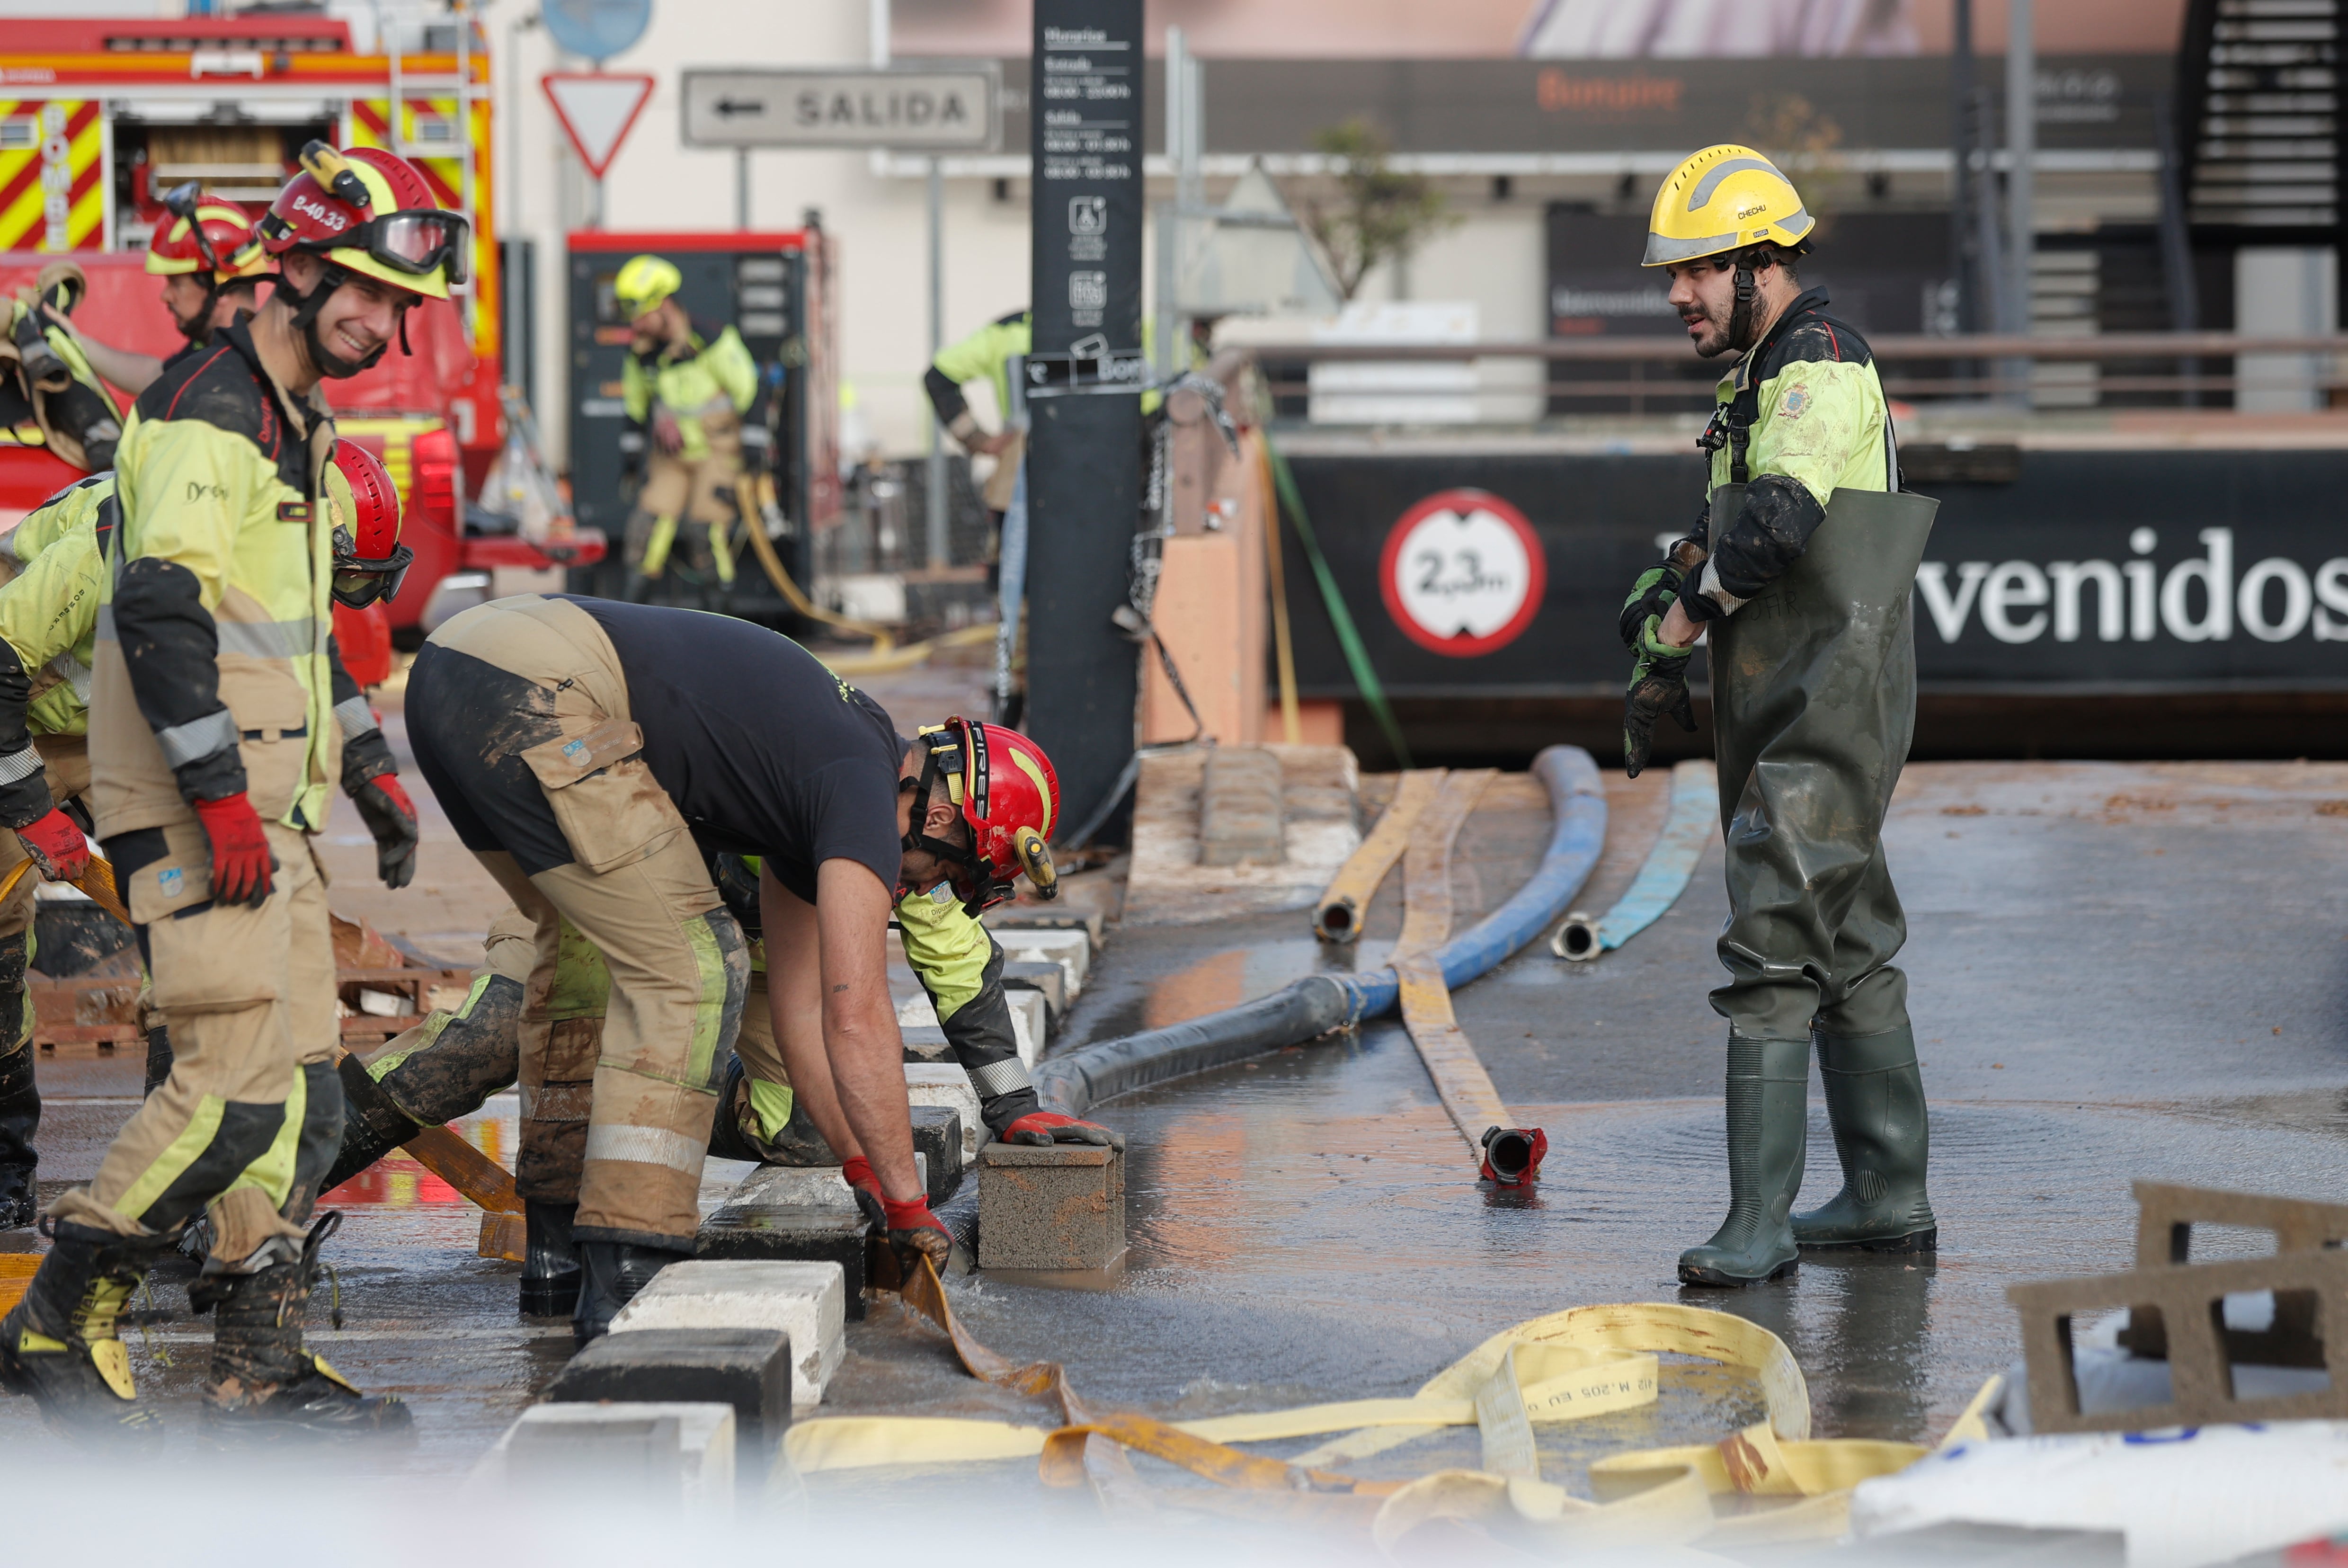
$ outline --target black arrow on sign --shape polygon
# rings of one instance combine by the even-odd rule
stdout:
[[[737,114],[766,115],[766,106],[763,101],[739,101],[727,98],[721,98],[714,106],[714,111],[722,118],[730,118]]]

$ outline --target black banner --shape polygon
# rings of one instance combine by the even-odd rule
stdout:
[[[1142,246],[1143,9],[1141,0],[1035,0],[1032,151],[1033,369],[1028,393],[1027,697],[1025,727],[1053,759],[1062,789],[1063,819],[1052,835],[1086,818],[1112,789],[1133,749],[1137,651],[1109,618],[1126,600],[1128,555],[1140,500],[1139,369]]]
[[[2318,449],[2021,452],[2011,483],[1916,482],[1942,501],[1913,602],[1920,674],[1924,690],[2043,693],[2348,689],[2348,541],[2336,523],[2348,453]],[[1628,666],[1615,630],[1621,601],[1662,540],[1686,531],[1702,505],[1699,458],[1461,452],[1390,457],[1324,449],[1291,455],[1301,494],[1382,680],[1397,697],[1617,694]],[[1286,536],[1299,685],[1308,696],[1353,696],[1354,686],[1293,534]]]

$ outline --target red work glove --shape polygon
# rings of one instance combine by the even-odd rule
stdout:
[[[674,413],[664,407],[654,410],[652,421],[652,430],[656,447],[663,454],[675,455],[682,449],[684,439],[680,424]]]
[[[1536,1181],[1549,1145],[1541,1129],[1505,1129],[1496,1126],[1488,1129],[1479,1140],[1486,1151],[1478,1177],[1502,1187],[1530,1185]]]
[[[211,853],[211,893],[214,903],[228,905],[264,903],[272,892],[274,863],[263,825],[244,791],[217,799],[194,801],[192,806],[209,839]]]
[[[860,1155],[845,1161],[841,1168],[843,1176],[866,1220],[876,1228],[885,1230],[888,1225],[885,1194],[867,1159]]]
[[[1044,1146],[1059,1142],[1089,1144],[1124,1150],[1124,1136],[1107,1128],[1057,1113],[1038,1110],[1028,1114],[1010,1123],[1001,1133],[1003,1142]]]
[[[396,774],[385,773],[364,781],[349,796],[378,846],[378,872],[386,888],[399,889],[412,882],[419,836],[416,810]]]
[[[72,882],[86,874],[91,857],[90,846],[77,824],[60,809],[54,809],[34,822],[15,830],[23,846],[44,877],[52,882]]]
[[[917,1273],[919,1258],[925,1255],[941,1274],[947,1268],[953,1239],[930,1210],[925,1195],[902,1202],[883,1197],[889,1239],[903,1278],[910,1279]]]

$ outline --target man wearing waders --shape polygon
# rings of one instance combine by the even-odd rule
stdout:
[[[1926,1193],[1928,1125],[1898,954],[1906,928],[1880,842],[1881,825],[1911,738],[1916,683],[1909,596],[1936,503],[1901,492],[1885,401],[1867,343],[1825,310],[1825,290],[1801,291],[1795,271],[1815,222],[1783,173],[1751,149],[1723,144],[1691,156],[1667,179],[1655,201],[1643,265],[1668,271],[1671,299],[1701,356],[1742,356],[1718,385],[1716,411],[1700,444],[1710,452],[1709,501],[1694,530],[1637,580],[1620,623],[1636,661],[1626,700],[1626,766],[1633,777],[1647,764],[1654,725],[1665,713],[1694,730],[1685,676],[1697,636],[1707,630],[1730,917],[1717,946],[1731,979],[1710,998],[1730,1023],[1725,1089],[1731,1210],[1712,1240],[1682,1253],[1677,1271],[1685,1284],[1739,1286],[1793,1274],[1799,1246],[1932,1251],[1937,1231]],[[1844,1184],[1822,1208],[1792,1214],[1804,1171],[1808,1058],[1814,1038]]]

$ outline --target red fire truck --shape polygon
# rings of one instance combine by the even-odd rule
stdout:
[[[457,300],[427,302],[409,315],[410,356],[394,351],[365,375],[324,384],[343,434],[381,455],[403,492],[406,539],[417,559],[390,612],[393,627],[411,632],[448,578],[510,567],[542,572],[602,558],[602,536],[590,530],[533,544],[513,535],[467,536],[464,503],[500,449],[501,276],[492,201],[492,101],[483,40],[465,6],[455,19],[423,30],[421,53],[404,50],[397,29],[387,29],[378,53],[358,54],[344,21],[317,15],[10,20],[0,31],[0,291],[29,286],[41,265],[68,256],[88,273],[91,287],[74,317],[93,336],[120,347],[166,355],[180,343],[141,261],[166,190],[190,179],[258,216],[297,168],[294,153],[307,140],[390,148],[418,164],[442,204],[468,215],[477,240],[472,282]],[[76,476],[64,463],[15,432],[0,430],[0,527]]]

